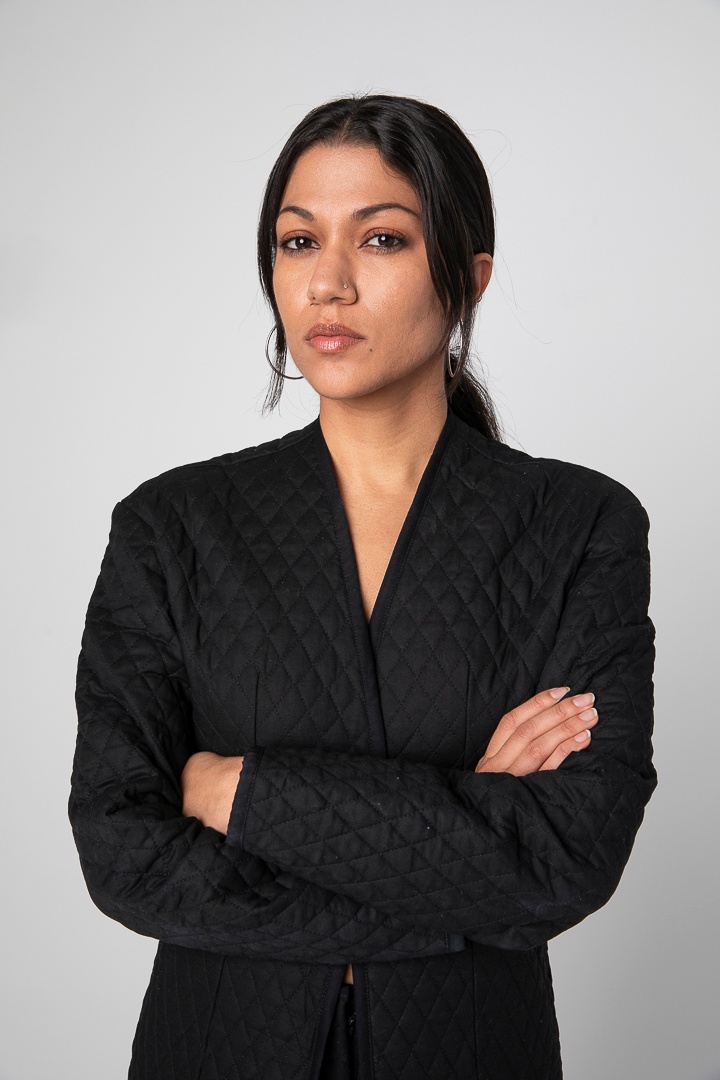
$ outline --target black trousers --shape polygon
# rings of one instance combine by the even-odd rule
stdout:
[[[354,993],[352,984],[342,984],[329,1031],[318,1080],[358,1080],[357,1041],[355,1035],[355,1016]]]

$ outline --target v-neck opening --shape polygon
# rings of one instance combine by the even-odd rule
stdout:
[[[429,459],[424,469],[409,508],[395,542],[380,585],[369,619],[365,616],[357,557],[354,547],[348,519],[332,459],[318,419],[317,428],[326,479],[333,504],[338,543],[345,552],[344,562],[354,606],[359,599],[361,615],[374,649],[379,643],[387,614],[420,517],[434,481],[452,432],[454,414],[448,408],[448,414]]]
[[[364,612],[357,562],[349,525],[334,467],[319,421],[315,421],[319,464],[324,481],[334,525],[336,545],[340,561],[348,605],[348,616],[359,665],[360,685],[368,723],[369,752],[374,756],[387,757],[387,747],[377,674],[377,653],[385,620],[420,517],[454,428],[454,414],[448,409],[448,416],[418,485],[410,507],[399,533],[383,577],[369,621]]]
[[[424,470],[389,559],[368,623],[368,628],[373,648],[377,649],[380,642],[385,621],[405,563],[408,557],[417,526],[434,482],[451,435],[453,414],[448,408],[448,414],[432,453]]]

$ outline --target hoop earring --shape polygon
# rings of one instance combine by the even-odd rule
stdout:
[[[279,378],[290,380],[300,380],[304,378],[304,375],[294,376],[290,376],[283,370],[278,369],[273,363],[269,354],[269,347],[273,334],[277,334],[277,325],[274,325],[269,334],[266,341],[265,351],[265,355],[267,362],[271,369]]]
[[[446,368],[450,381],[454,379],[460,369],[460,362],[458,361],[454,370],[452,370],[451,363],[451,355],[449,347],[446,356]]]

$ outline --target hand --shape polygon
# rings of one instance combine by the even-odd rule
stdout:
[[[519,776],[525,776],[541,771],[556,769],[571,752],[582,750],[590,744],[590,729],[598,720],[597,710],[593,707],[594,695],[588,693],[569,698],[564,696],[570,688],[563,687],[543,691],[503,716],[489,743],[485,753],[476,766],[475,772],[504,772]]]
[[[192,755],[185,764],[180,781],[183,798],[182,815],[196,817],[203,825],[213,828],[226,835],[234,797],[243,763],[243,756],[225,757],[209,752],[199,752]]]

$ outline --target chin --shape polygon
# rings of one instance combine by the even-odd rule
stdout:
[[[405,401],[410,393],[426,391],[431,383],[433,387],[438,379],[442,382],[441,368],[442,360],[436,362],[436,358],[419,363],[410,361],[406,366],[392,366],[375,354],[371,359],[368,355],[355,357],[339,355],[331,358],[320,357],[315,354],[310,357],[299,352],[300,364],[294,357],[297,368],[316,393],[322,398],[334,401],[357,401],[363,399],[383,399],[397,397]]]
[[[346,399],[350,400],[375,394],[381,392],[401,383],[405,384],[407,377],[396,372],[370,372],[367,365],[344,366],[336,363],[334,367],[329,364],[307,366],[302,373],[308,382],[320,396],[339,400]]]

